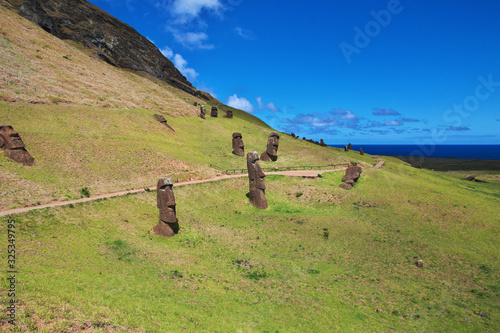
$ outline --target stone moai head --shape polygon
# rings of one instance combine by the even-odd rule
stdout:
[[[0,147],[4,149],[5,152],[5,156],[17,162],[25,165],[30,166],[34,165],[34,159],[25,148],[25,145],[20,136],[18,132],[14,130],[12,126],[8,125],[0,125]]]
[[[354,149],[352,147],[352,145],[350,142],[348,145],[348,149],[350,150]]]
[[[266,152],[262,153],[260,159],[263,161],[276,161],[277,159],[277,154],[279,143],[280,134],[273,132],[269,134],[269,135]]]
[[[234,118],[233,117],[233,111],[229,110],[226,112],[226,117],[230,119]]]
[[[267,201],[265,196],[265,192],[266,186],[264,181],[265,175],[261,169],[259,163],[258,164],[259,158],[257,152],[254,151],[247,154],[247,166],[249,179],[249,183],[250,189],[249,194],[250,202],[256,207],[262,209],[267,209],[268,207]]]
[[[178,225],[178,221],[176,215],[176,205],[175,198],[173,190],[173,181],[169,178],[163,178],[158,180],[157,187],[157,206],[159,209],[159,221],[157,225],[153,228],[153,233],[162,236],[167,237],[171,237],[175,235],[179,229]]]
[[[200,105],[200,117],[203,119],[207,119],[205,118],[206,112],[206,111],[203,105]]]
[[[244,156],[244,144],[242,140],[242,135],[243,134],[236,132],[232,134],[232,141],[233,153],[236,155],[240,156]]]
[[[211,117],[218,117],[218,110],[217,106],[212,106],[211,113]]]
[[[359,153],[360,151],[360,155],[364,155],[364,152],[362,148],[360,148]]]
[[[344,145],[344,151],[348,151],[348,149],[349,151],[348,146]]]

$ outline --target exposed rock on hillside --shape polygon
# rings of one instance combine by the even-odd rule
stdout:
[[[194,88],[172,63],[172,62],[163,55],[154,44],[131,27],[84,0],[0,0],[0,4],[16,11],[22,16],[34,22],[48,32],[62,39],[69,39],[78,42],[94,51],[94,55],[107,63],[117,67],[146,72],[154,77],[164,81],[192,95],[208,99],[204,94]]]

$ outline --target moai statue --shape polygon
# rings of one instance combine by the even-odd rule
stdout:
[[[232,110],[228,110],[227,112],[226,110],[226,118],[231,119],[233,118],[233,112]]]
[[[196,106],[199,104],[196,102],[195,101],[193,105]]]
[[[200,116],[202,119],[206,119],[205,114],[206,116],[206,111],[203,105],[200,105]]]
[[[211,117],[218,117],[218,110],[217,106],[212,106],[211,113]]]
[[[269,136],[267,144],[267,148],[265,152],[261,154],[260,159],[260,160],[265,161],[276,161],[277,159],[277,152],[279,144],[279,140],[280,136],[277,132],[273,132],[269,134]]]
[[[237,132],[236,132],[232,134],[233,139],[232,140],[233,153],[236,155],[240,156],[244,156],[244,144],[242,140],[242,134]]]
[[[21,163],[27,166],[34,166],[34,159],[25,148],[25,145],[20,136],[18,132],[14,130],[12,126],[8,125],[0,125],[0,147],[4,149],[5,156],[19,163]]]
[[[153,233],[165,237],[172,237],[178,232],[179,228],[178,221],[176,217],[176,205],[175,198],[173,190],[173,181],[169,178],[163,178],[158,180],[157,187],[157,206],[159,209],[159,221],[157,225],[153,228]]]
[[[349,150],[350,150],[354,149],[352,148],[352,144],[350,142],[348,145]]]
[[[322,147],[326,147],[328,145],[325,144],[323,139],[320,139],[320,144]]]
[[[167,124],[167,121],[163,115],[155,114],[153,116],[156,120],[164,125],[170,129],[175,132],[175,131],[171,126]]]
[[[265,190],[266,188],[264,180],[265,175],[261,169],[258,162],[259,158],[257,152],[254,151],[247,154],[247,165],[249,180],[249,185],[250,189],[249,194],[250,201],[252,205],[260,209],[267,209],[268,207],[267,201],[265,195]]]
[[[344,146],[344,151],[346,152],[350,150],[348,148],[345,144]]]
[[[360,155],[364,155],[364,152],[362,148],[360,148],[359,153],[360,151]]]

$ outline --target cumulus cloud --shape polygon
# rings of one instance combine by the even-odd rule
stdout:
[[[357,121],[359,120],[357,116],[352,113],[352,111],[350,111],[342,109],[334,109],[331,113],[341,120],[352,121]]]
[[[335,126],[340,126],[341,124],[336,118],[330,115],[321,114],[317,113],[310,114],[300,114],[290,121],[295,124],[309,125],[315,128],[319,128]]]
[[[396,116],[401,114],[392,109],[387,109],[375,108],[372,114],[378,116]]]
[[[192,68],[187,67],[187,63],[189,63],[179,54],[175,54],[172,59],[172,61],[177,69],[190,81],[192,81],[196,80],[196,79],[199,74]]]
[[[273,102],[270,102],[266,104],[262,102],[262,97],[258,97],[256,98],[258,105],[259,109],[263,110],[265,109],[273,111],[278,111],[278,109]]]
[[[175,40],[184,46],[190,49],[213,49],[215,45],[204,43],[208,38],[207,34],[203,32],[174,32],[174,36]]]
[[[209,10],[218,13],[223,7],[222,3],[218,0],[174,0],[172,5],[171,10],[173,14],[180,17],[191,18],[195,18],[201,14],[202,10]]]
[[[242,97],[241,98],[236,95],[238,94],[233,94],[235,95],[230,96],[227,101],[227,105],[233,107],[237,109],[243,110],[250,113],[254,111],[254,107],[253,106],[246,98]]]
[[[174,54],[172,50],[173,49],[171,49],[167,46],[163,47],[165,48],[160,49],[160,51],[163,55],[169,59],[171,59],[172,58]]]

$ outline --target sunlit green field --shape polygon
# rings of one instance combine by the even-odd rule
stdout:
[[[457,176],[410,168],[393,158],[382,169],[365,169],[355,187],[349,191],[339,189],[343,171],[324,174],[322,178],[308,179],[279,176],[266,176],[268,210],[259,210],[251,206],[247,197],[249,179],[243,178],[174,188],[181,232],[173,238],[165,239],[149,233],[158,218],[155,191],[91,203],[32,212],[16,216],[18,299],[17,330],[5,324],[1,328],[8,331],[68,332],[92,326],[96,331],[165,332],[391,332],[496,332],[500,329],[499,314],[499,182],[469,184]],[[5,290],[0,292],[3,307],[8,301]],[[416,267],[416,260],[424,260],[424,268]],[[6,218],[1,218],[5,234]]]

